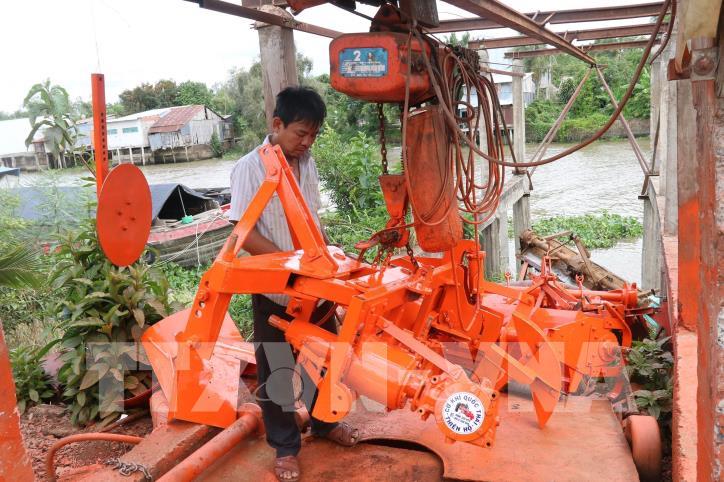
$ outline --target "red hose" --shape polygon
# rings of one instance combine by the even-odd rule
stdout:
[[[83,441],[106,441],[126,443],[135,445],[139,443],[144,439],[141,437],[117,434],[97,433],[85,433],[83,434],[77,434],[66,437],[59,440],[50,448],[46,457],[46,471],[49,479],[53,482],[56,480],[54,460],[54,456],[57,450],[68,444]]]

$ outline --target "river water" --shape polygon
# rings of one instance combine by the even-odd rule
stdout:
[[[531,220],[560,215],[575,215],[605,211],[627,216],[633,216],[641,220],[643,216],[642,202],[637,198],[643,182],[643,175],[628,142],[624,140],[597,141],[586,148],[560,160],[538,168],[532,178],[534,188],[530,195]],[[236,160],[213,160],[146,166],[141,167],[150,184],[167,183],[181,183],[193,188],[228,186],[230,173]],[[630,281],[640,282],[641,272],[641,239],[621,241],[611,249],[592,250],[592,259]],[[53,183],[59,185],[75,185],[83,182],[79,179],[87,174],[81,169],[21,174],[20,185],[35,185],[48,182],[53,178]],[[549,150],[548,155],[562,151],[570,145],[554,143]],[[648,139],[641,139],[640,143],[645,155],[649,158],[650,150]],[[534,150],[536,145],[527,145],[528,157]]]

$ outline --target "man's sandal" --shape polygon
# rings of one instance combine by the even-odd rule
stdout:
[[[300,467],[296,456],[290,455],[291,456],[277,457],[274,464],[274,469],[277,480],[281,482],[297,482],[300,477]]]
[[[352,447],[358,443],[360,436],[359,430],[344,422],[341,422],[327,434],[323,437],[345,447]]]

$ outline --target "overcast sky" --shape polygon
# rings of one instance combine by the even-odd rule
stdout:
[[[249,67],[259,56],[258,38],[251,21],[202,9],[193,3],[181,0],[23,0],[16,2],[4,2],[0,8],[0,54],[2,77],[0,84],[0,110],[11,112],[21,108],[23,98],[32,85],[48,78],[54,83],[65,86],[72,98],[90,99],[90,73],[99,71],[105,74],[107,101],[116,102],[120,92],[144,82],[152,83],[165,77],[180,82],[187,80],[202,81],[211,86],[227,79],[229,70],[236,67]],[[297,17],[301,20],[345,32],[364,31],[368,29],[368,21],[331,6],[319,6],[304,12]],[[328,72],[328,49],[329,39],[295,31],[296,49],[313,60],[315,73]],[[544,2],[537,0],[504,0],[507,4],[520,11],[583,8],[585,3],[578,0],[560,0]],[[446,19],[471,15],[438,1],[440,17]],[[584,7],[632,4],[630,0],[587,0]],[[473,32],[472,37],[511,35],[509,30]],[[362,11],[371,15],[375,9],[363,6]],[[556,25],[554,31],[576,26]],[[593,27],[613,24],[609,23],[586,24]]]

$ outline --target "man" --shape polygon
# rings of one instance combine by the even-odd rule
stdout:
[[[267,320],[272,314],[287,319],[292,319],[285,313],[288,297],[276,294],[252,295],[255,350],[259,388],[256,394],[262,410],[268,444],[276,450],[275,472],[278,479],[285,482],[296,481],[301,475],[296,457],[301,447],[301,435],[295,419],[295,400],[292,377],[297,373],[290,345],[285,340],[284,333],[270,325]],[[315,163],[309,152],[326,115],[326,108],[322,99],[314,90],[304,87],[288,87],[277,95],[271,134],[265,139],[264,144],[279,145],[291,168],[317,225],[321,228],[318,211],[321,206],[318,175]],[[273,196],[243,245],[244,250],[253,255],[294,250],[284,212],[278,196]],[[231,173],[231,206],[229,218],[237,222],[243,215],[266,175],[257,147],[237,162]],[[352,446],[357,442],[359,435],[357,430],[344,423],[327,423],[311,418],[312,433],[346,446]],[[302,398],[311,414],[317,388],[302,369]],[[327,316],[331,303],[326,303],[317,308],[313,318],[318,321],[326,316],[327,322],[320,326],[334,333],[336,329],[333,316]]]

